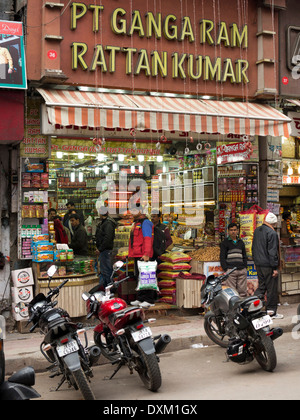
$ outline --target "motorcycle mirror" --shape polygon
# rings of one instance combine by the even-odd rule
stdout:
[[[81,296],[84,301],[85,301],[89,300],[90,296],[91,295],[87,292],[83,292]]]
[[[113,266],[113,270],[116,271],[117,271],[121,268],[123,267],[124,263],[121,261],[117,261]]]
[[[48,278],[49,277],[53,277],[57,270],[57,266],[55,265],[51,265],[47,271]]]

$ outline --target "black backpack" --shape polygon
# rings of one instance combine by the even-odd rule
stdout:
[[[166,245],[165,228],[167,227],[162,224],[160,224],[154,227],[154,234],[153,247],[154,257],[157,257],[163,254],[166,250]]]

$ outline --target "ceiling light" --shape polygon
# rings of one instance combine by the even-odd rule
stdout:
[[[75,182],[75,172],[71,172],[70,177],[71,182]]]
[[[78,175],[79,182],[83,182],[83,172],[79,172],[79,177]]]
[[[59,159],[63,158],[63,152],[59,151],[57,151],[56,154],[57,158]]]
[[[131,168],[131,173],[134,174],[135,172],[135,166],[132,165]]]
[[[119,162],[123,162],[125,158],[126,157],[122,154],[119,154],[118,156],[118,160]]]
[[[143,162],[145,159],[144,155],[138,155],[138,160],[139,162]]]
[[[97,156],[97,160],[101,162],[104,161],[105,161],[105,155],[101,153],[100,152]]]
[[[163,156],[157,156],[157,162],[162,162],[163,160]]]
[[[84,157],[84,153],[78,153],[78,159],[83,159]]]

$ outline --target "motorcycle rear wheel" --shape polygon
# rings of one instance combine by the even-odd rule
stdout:
[[[155,392],[159,389],[162,383],[162,379],[157,357],[155,353],[150,354],[146,355],[143,351],[139,351],[139,361],[137,365],[137,371],[142,381],[148,390]]]
[[[225,329],[226,321],[225,317],[221,315],[220,316],[216,316],[213,312],[209,311],[205,316],[204,323],[204,328],[207,335],[214,343],[224,348],[227,348],[229,343],[229,339],[230,337],[225,333]]]
[[[271,338],[267,336],[263,330],[256,331],[260,337],[260,342],[254,346],[255,348],[254,352],[254,356],[257,361],[263,370],[271,372],[274,370],[277,364],[277,358],[275,349],[274,344]]]
[[[72,372],[73,377],[78,387],[81,392],[84,399],[85,400],[95,400],[95,397],[85,374],[82,369],[80,369]]]

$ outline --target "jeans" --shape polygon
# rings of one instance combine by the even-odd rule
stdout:
[[[105,250],[101,252],[100,253],[99,259],[100,265],[100,284],[104,286],[105,287],[109,284],[111,280],[110,279],[113,272],[112,263],[112,250]]]

